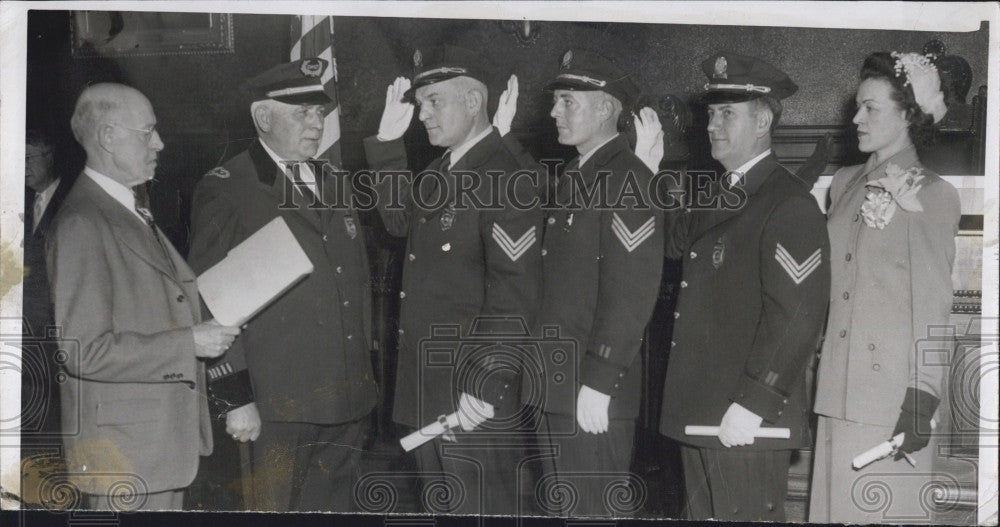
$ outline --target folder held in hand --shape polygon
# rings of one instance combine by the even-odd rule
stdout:
[[[277,217],[228,252],[225,258],[207,270],[197,279],[199,292],[215,319],[220,324],[239,327],[314,270],[313,266],[282,217]]]

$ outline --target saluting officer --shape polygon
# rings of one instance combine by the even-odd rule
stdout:
[[[370,364],[371,310],[369,270],[363,234],[354,212],[348,209],[311,207],[315,203],[335,204],[338,200],[330,195],[349,186],[336,184],[333,175],[303,162],[316,154],[323,131],[324,107],[332,102],[323,89],[321,76],[328,63],[322,59],[310,58],[276,66],[247,81],[244,88],[252,100],[250,111],[259,137],[247,149],[205,175],[195,189],[192,208],[192,238],[189,258],[193,268],[201,273],[225,257],[228,251],[276,217],[283,218],[314,267],[314,271],[254,317],[222,360],[209,369],[210,395],[225,414],[227,431],[235,441],[253,441],[253,496],[257,510],[351,511],[360,455],[370,427],[367,417],[376,402],[377,392]]]
[[[428,166],[424,177],[402,187],[402,209],[392,209],[387,183],[380,186],[380,213],[390,234],[407,238],[400,311],[399,348],[393,420],[414,430],[458,409],[463,430],[457,430],[457,444],[445,449],[444,438],[436,438],[413,451],[425,485],[441,482],[454,487],[441,473],[457,476],[464,488],[448,497],[447,511],[466,514],[513,514],[517,511],[516,472],[523,442],[502,423],[516,424],[521,413],[518,395],[520,359],[488,353],[479,360],[453,357],[457,370],[429,363],[432,355],[421,350],[421,341],[433,337],[434,326],[458,325],[463,338],[471,332],[526,336],[538,307],[541,283],[540,240],[543,219],[536,203],[530,208],[517,207],[506,198],[513,195],[520,204],[531,205],[536,192],[530,178],[510,178],[521,168],[487,118],[489,70],[483,57],[470,50],[446,44],[425,57],[419,49],[414,55],[415,76],[412,82],[400,77],[387,89],[386,104],[378,135],[364,140],[370,166],[376,169],[407,169],[407,162],[402,137],[411,123],[415,101],[431,144],[448,149]],[[473,189],[467,200],[456,198],[459,185]],[[507,316],[510,326],[482,317]],[[501,435],[485,433],[486,427]],[[480,204],[495,206],[488,211]]]
[[[829,299],[829,244],[823,216],[808,186],[780,165],[771,151],[771,134],[781,115],[780,100],[793,94],[798,88],[784,72],[759,59],[731,53],[717,53],[701,64],[708,79],[704,101],[708,106],[708,129],[712,155],[727,171],[713,190],[718,197],[716,209],[685,213],[667,251],[683,258],[683,274],[675,317],[674,340],[666,375],[660,432],[681,442],[689,519],[759,520],[782,521],[791,451],[810,444],[804,373],[818,347]],[[761,425],[790,428],[791,439],[756,439],[755,433]],[[718,437],[685,436],[686,425],[719,425]]]
[[[568,50],[562,57],[560,71],[545,87],[553,96],[552,112],[560,144],[575,146],[580,155],[571,161],[557,182],[554,204],[559,206],[548,213],[543,247],[544,291],[538,326],[558,327],[560,338],[575,341],[576,351],[543,348],[543,378],[529,381],[544,388],[540,405],[539,440],[556,454],[544,476],[546,484],[567,485],[575,489],[578,499],[571,511],[551,503],[541,505],[550,512],[576,516],[615,516],[629,513],[627,504],[619,510],[609,506],[616,483],[627,482],[640,396],[641,366],[636,358],[658,294],[664,248],[661,241],[663,211],[654,207],[647,194],[653,174],[631,150],[626,138],[618,129],[619,116],[633,105],[640,91],[626,73],[612,61],[591,51]],[[590,202],[582,194],[603,187]],[[532,393],[522,389],[523,397]]]

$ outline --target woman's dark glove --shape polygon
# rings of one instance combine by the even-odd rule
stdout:
[[[938,398],[927,392],[914,388],[907,388],[906,393],[899,417],[891,436],[894,437],[900,433],[905,433],[904,439],[895,456],[896,461],[902,458],[904,453],[909,454],[919,451],[928,445],[932,429],[931,420],[940,402]]]

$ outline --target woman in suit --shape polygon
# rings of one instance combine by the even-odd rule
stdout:
[[[938,74],[931,58],[912,53],[879,52],[868,55],[861,70],[855,118],[860,151],[871,154],[865,164],[841,168],[832,178],[828,222],[831,250],[831,306],[818,374],[815,409],[819,416],[809,515],[810,522],[861,523],[925,519],[936,440],[930,434],[949,368],[951,347],[927,339],[948,322],[952,301],[951,272],[955,254],[955,240],[961,208],[956,189],[920,163],[916,149],[946,112]],[[858,470],[851,468],[854,456],[903,433],[897,453]]]

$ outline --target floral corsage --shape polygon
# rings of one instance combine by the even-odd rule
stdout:
[[[917,196],[921,186],[920,184],[924,177],[920,168],[914,167],[904,170],[899,166],[889,163],[886,168],[886,176],[865,185],[868,191],[864,202],[861,207],[861,215],[866,225],[873,228],[882,229],[891,221],[897,207],[909,212],[919,212],[923,210]]]

